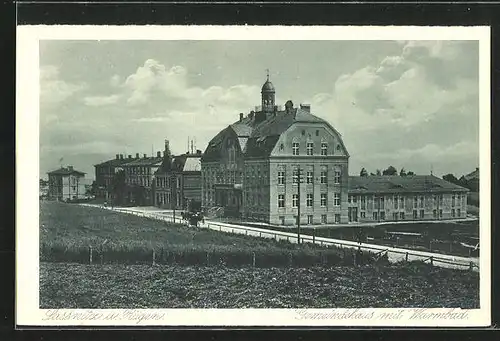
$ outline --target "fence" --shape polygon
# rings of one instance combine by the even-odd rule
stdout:
[[[300,240],[300,244],[307,243],[322,247],[336,246],[342,249],[356,249],[360,251],[366,251],[377,254],[385,254],[390,262],[411,261],[416,261],[429,262],[430,265],[448,268],[464,269],[468,269],[472,271],[479,271],[479,265],[470,259],[461,257],[446,257],[426,252],[412,251],[378,245],[373,245],[351,241],[343,240],[338,240],[321,237],[316,237],[313,235],[301,235]],[[277,241],[284,240],[295,244],[299,242],[298,235],[294,233],[231,224],[211,221],[200,223],[200,227],[208,228],[214,230],[227,233],[242,234],[259,237],[272,238]],[[131,214],[136,216],[168,222],[181,223],[187,223],[181,218],[180,213],[174,217],[168,214],[151,211],[150,212],[144,211],[140,212],[127,209],[113,208],[114,211]]]

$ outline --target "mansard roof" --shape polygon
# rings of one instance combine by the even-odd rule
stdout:
[[[468,191],[468,189],[449,182],[432,175],[414,175],[400,176],[396,175],[390,176],[385,176],[349,176],[348,185],[348,191],[353,194],[372,193],[391,193],[395,194],[402,193],[417,193],[462,192]]]

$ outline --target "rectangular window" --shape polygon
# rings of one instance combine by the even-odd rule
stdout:
[[[452,207],[455,207],[455,201],[456,199],[454,193],[452,196]]]
[[[455,217],[455,209],[452,209],[451,212],[451,216],[454,217]]]
[[[385,213],[386,212],[382,211],[380,213],[380,220],[385,220]]]
[[[461,217],[461,209],[457,209],[457,216],[460,217]]]
[[[439,203],[441,207],[443,204],[443,195],[440,195],[439,198]]]
[[[435,208],[433,211],[433,218],[437,218],[437,211]]]
[[[384,196],[383,198],[382,196],[380,199],[380,209],[383,210],[385,205],[384,206],[385,200]]]
[[[433,198],[433,203],[434,207],[437,207],[438,201],[438,199],[436,195],[434,195]]]
[[[334,222],[337,224],[341,223],[340,222],[340,214],[335,214],[334,217]]]
[[[443,215],[443,211],[441,208],[439,211],[439,218],[441,219]]]
[[[414,198],[414,203],[413,207],[416,208],[418,207],[418,198],[416,195]]]
[[[279,194],[278,197],[278,207],[282,208],[285,207],[285,195],[283,194]]]
[[[313,224],[313,215],[308,215],[308,224]]]
[[[327,216],[328,215],[324,214],[322,215],[321,216],[321,223],[323,224],[327,224]]]
[[[373,212],[373,220],[378,220],[378,212]]]
[[[321,207],[326,207],[327,205],[327,193],[321,193],[320,196],[320,203]]]
[[[341,170],[337,169],[335,169],[334,174],[334,183],[336,184],[340,184],[341,178]]]
[[[397,221],[398,219],[398,213],[396,212],[394,213],[393,214],[393,220]]]
[[[418,207],[423,208],[424,206],[424,197],[422,196],[420,196],[420,206]]]
[[[403,209],[404,209],[404,205],[405,207],[404,202],[404,197],[401,197],[400,200],[400,208]]]
[[[307,155],[313,155],[313,143],[311,142],[307,142],[306,148],[307,150]]]
[[[280,216],[279,219],[281,225],[285,225],[285,217],[284,216]]]
[[[405,213],[404,212],[400,212],[400,220],[404,220],[405,218]]]
[[[299,171],[297,168],[293,170],[292,179],[292,183],[294,184],[298,184],[299,172]]]
[[[417,219],[417,210],[413,210],[413,219]]]
[[[292,144],[292,154],[295,155],[299,155],[299,143],[295,142],[293,143]]]
[[[366,214],[363,210],[361,213],[360,211],[360,218],[364,218],[362,219],[366,218]]]
[[[321,184],[326,184],[327,182],[327,172],[326,170],[322,170],[320,176],[320,180]]]
[[[313,171],[309,171],[307,172],[306,183],[308,184],[312,184],[313,182]]]
[[[355,195],[352,196],[352,201],[353,203],[357,203],[357,196]]]
[[[361,196],[361,210],[365,210],[366,208],[366,198],[365,196]]]
[[[394,209],[398,209],[398,197],[396,196],[394,196],[393,201]]]
[[[420,218],[423,219],[424,217],[424,210],[420,210]]]
[[[298,216],[294,216],[295,224],[298,225],[299,219],[298,221]]]
[[[284,185],[285,183],[285,172],[283,171],[278,171],[278,185]]]
[[[352,201],[352,195],[348,195],[348,203],[351,203]]]
[[[379,197],[375,197],[374,200],[374,209],[378,210],[380,207],[379,203],[380,201]]]
[[[340,206],[340,193],[334,193],[334,206]]]
[[[327,154],[327,143],[321,143],[321,154],[322,156],[326,156]]]
[[[308,207],[312,207],[313,205],[313,194],[307,194],[306,201],[307,208]]]
[[[294,207],[294,208],[298,207],[298,194],[293,194],[292,199],[292,207]]]

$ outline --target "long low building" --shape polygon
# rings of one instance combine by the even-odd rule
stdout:
[[[432,175],[423,175],[401,176],[350,176],[348,184],[348,222],[410,221],[421,220],[436,220],[465,218],[467,214],[467,205],[466,201],[468,189],[451,183]]]

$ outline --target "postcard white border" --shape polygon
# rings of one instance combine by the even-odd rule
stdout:
[[[43,25],[39,26],[17,26],[16,104],[16,266],[16,325],[21,326],[218,326],[339,326],[443,327],[489,326],[491,306],[490,235],[490,98],[490,28],[486,26],[471,27],[361,26],[286,26],[90,26]],[[435,318],[431,319],[411,319],[414,309],[324,309],[190,309],[102,310],[58,310],[59,315],[68,318],[55,321],[45,318],[52,312],[39,309],[39,223],[38,181],[39,176],[39,40],[60,40],[478,40],[480,48],[480,198],[482,204],[480,208],[480,309],[452,311],[465,314],[468,318],[462,319]],[[385,312],[399,314],[400,318],[387,320],[376,318]],[[426,309],[427,313],[450,312],[450,309]],[[354,312],[359,316],[369,314],[374,316],[365,319],[355,318]],[[352,313],[342,318],[331,314]]]

